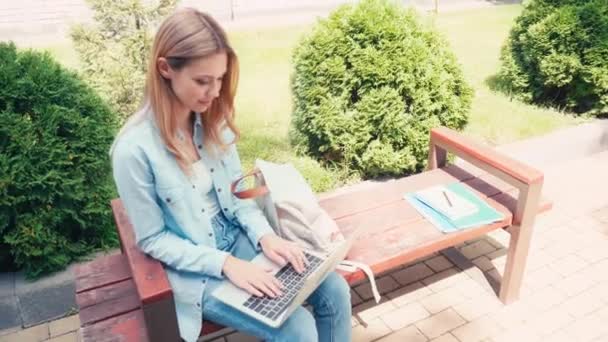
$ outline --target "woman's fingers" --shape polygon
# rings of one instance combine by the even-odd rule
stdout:
[[[298,257],[297,252],[290,248],[287,248],[282,252],[284,257],[287,258],[292,265],[298,273],[300,273],[304,272],[305,268],[305,267],[301,259]]]
[[[263,297],[263,293],[261,292],[252,285],[250,284],[246,284],[244,287],[245,290],[252,295],[259,297]]]
[[[277,251],[269,251],[267,255],[271,260],[281,266],[285,265],[287,262],[287,260],[281,254],[276,252]]]
[[[275,282],[273,282],[273,276],[265,274],[263,276],[257,279],[250,284],[268,296],[274,298],[282,295],[282,292]]]

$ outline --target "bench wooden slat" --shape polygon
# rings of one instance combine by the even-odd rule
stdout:
[[[108,319],[115,316],[141,308],[141,303],[139,299],[133,282],[130,278],[121,282],[111,285],[94,289],[89,291],[82,292],[76,295],[76,301],[80,309],[80,317],[81,325],[87,325]]]
[[[504,220],[491,224],[446,234],[442,233],[432,224],[424,219],[415,220],[381,232],[367,238],[361,239],[353,245],[347,259],[364,262],[369,265],[375,274],[380,274],[433,253],[458,244],[494,230],[509,226],[512,215],[501,210],[506,216]],[[351,284],[365,279],[363,272],[359,271],[349,274],[344,274],[346,278]]]
[[[122,281],[131,277],[131,271],[126,261],[126,258],[121,253],[99,257],[93,261],[83,264],[78,265],[74,268],[73,272],[75,280],[76,293],[78,293]]]
[[[432,185],[461,181],[458,174],[454,174],[442,169],[437,169],[427,172],[379,184],[373,187],[367,187],[361,190],[339,195],[334,197],[326,198],[321,200],[320,204],[329,214],[333,218],[337,220],[350,215],[379,207],[402,199],[403,195],[408,192],[420,190]]]
[[[142,310],[135,310],[92,325],[86,326],[80,329],[82,342],[118,342],[116,341],[134,342],[149,341],[148,337],[146,327]]]
[[[134,231],[130,221],[122,204],[118,199],[114,199],[111,203],[117,227],[124,253],[127,257],[127,261],[131,269],[133,278],[143,305],[165,299],[172,298],[172,294],[168,280],[161,263],[160,263],[144,254],[135,243]]]

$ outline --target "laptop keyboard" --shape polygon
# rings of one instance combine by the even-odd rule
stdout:
[[[282,296],[273,298],[267,296],[259,297],[251,295],[242,305],[272,320],[276,319],[279,315],[283,313],[304,285],[306,278],[320,266],[323,260],[320,258],[307,253],[304,253],[310,263],[302,274],[297,273],[290,263],[282,267],[275,276],[283,285],[284,287]]]

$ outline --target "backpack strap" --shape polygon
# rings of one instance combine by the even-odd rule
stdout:
[[[250,199],[258,197],[263,196],[269,193],[268,189],[265,185],[261,185],[253,188],[240,191],[236,191],[238,184],[244,179],[251,176],[261,177],[262,175],[260,170],[257,168],[243,176],[231,183],[231,191],[234,196],[240,199]]]
[[[367,264],[355,261],[349,260],[343,260],[336,268],[343,271],[352,273],[358,270],[356,269],[361,269],[366,275],[369,281],[371,286],[371,290],[376,303],[380,303],[381,297],[378,291],[374,275],[371,269]]]

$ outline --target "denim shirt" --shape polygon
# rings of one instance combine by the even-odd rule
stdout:
[[[222,278],[222,268],[228,253],[217,249],[210,216],[205,212],[205,206],[200,192],[179,167],[172,153],[166,148],[151,114],[146,119],[130,128],[118,137],[112,154],[113,176],[120,196],[133,227],[137,244],[143,252],[162,262],[172,288],[181,338],[187,341],[196,341],[202,327],[203,312],[201,302],[208,276]],[[273,231],[262,212],[252,200],[239,200],[231,194],[230,183],[242,175],[241,164],[235,145],[231,144],[227,151],[215,157],[207,152],[202,140],[202,123],[196,114],[193,140],[200,156],[210,172],[220,208],[228,219],[237,223],[242,227],[254,246],[259,249],[259,239],[264,235]]]

